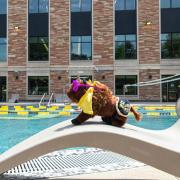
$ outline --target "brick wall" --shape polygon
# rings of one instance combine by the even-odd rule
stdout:
[[[155,64],[160,63],[160,54],[159,29],[159,1],[157,0],[139,0],[138,3],[138,19],[139,23],[138,27],[139,35],[138,33],[139,39],[139,63],[142,64]],[[147,20],[152,22],[152,24],[148,26],[144,25]]]
[[[7,2],[9,3],[8,11],[8,41],[9,45],[8,50],[8,65],[11,66],[25,66],[27,58],[26,59],[27,51],[27,2],[29,1],[21,0],[14,0],[16,1],[11,0]],[[16,26],[20,28],[19,31],[15,31],[14,27]]]
[[[113,93],[114,91],[114,72],[109,70],[110,71],[102,71],[96,72],[95,70],[94,75],[94,80],[100,81],[102,83],[106,84],[112,91]]]
[[[141,100],[158,101],[160,100],[160,85],[150,85],[152,86],[148,86],[140,87],[139,91],[140,97],[139,96],[140,100]],[[139,80],[140,82],[144,82],[152,80],[159,79],[160,77],[160,70],[158,69],[155,69],[151,70],[140,70],[139,75],[140,76]]]
[[[8,74],[8,99],[11,98],[12,93],[13,94],[19,94],[20,96],[20,100],[24,100],[26,97],[26,72],[19,72],[18,77],[18,79],[16,79],[16,75],[14,71],[9,71]]]
[[[113,4],[114,0],[102,1],[104,0],[94,0],[93,3],[93,28],[94,32],[93,34],[94,38],[93,39],[94,47],[93,51],[94,49],[93,55],[94,53],[93,60],[95,65],[112,64],[113,64],[113,34],[114,36],[113,27],[114,29],[113,22]]]
[[[65,65],[69,64],[69,24],[70,26],[69,17],[69,1],[67,0],[51,0],[50,11],[50,29],[51,27],[50,34],[50,53],[51,65]]]
[[[64,71],[51,71],[50,74],[50,88],[51,86],[50,91],[52,93],[59,93],[57,94],[61,93],[59,94],[63,93],[63,91],[65,87],[65,86],[69,81],[68,76],[68,72]]]

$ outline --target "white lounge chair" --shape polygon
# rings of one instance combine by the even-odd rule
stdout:
[[[57,150],[70,147],[86,146],[87,147],[96,147],[108,150],[119,153],[143,162],[150,165],[167,172],[176,176],[180,176],[180,143],[179,139],[180,135],[180,119],[171,127],[165,130],[149,130],[141,128],[126,124],[124,128],[120,128],[103,124],[100,117],[95,117],[82,125],[78,126],[73,126],[70,120],[60,123],[49,128],[37,134],[22,142],[0,155],[0,174],[24,162],[40,156],[41,155]]]
[[[18,102],[19,98],[19,94],[12,94],[11,98],[9,100],[10,103],[14,103]]]

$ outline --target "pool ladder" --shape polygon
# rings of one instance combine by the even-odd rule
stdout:
[[[39,107],[40,107],[42,102],[43,102],[43,100],[46,95],[46,93],[44,93],[39,103]]]

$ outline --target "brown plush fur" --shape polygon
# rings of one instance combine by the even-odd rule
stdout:
[[[74,119],[72,121],[73,124],[78,125],[82,123],[88,119],[96,115],[97,115],[101,116],[103,121],[108,124],[121,127],[122,126],[124,125],[127,119],[126,117],[120,116],[117,114],[116,109],[116,100],[117,98],[115,97],[107,86],[99,82],[98,82],[94,88],[94,91],[92,99],[92,103],[93,115],[90,115],[83,112],[83,111]],[[72,101],[73,102],[78,103],[81,97],[85,94],[88,87],[79,87],[78,91],[77,92],[73,92],[72,89],[72,84],[67,91],[68,98],[69,97]],[[132,106],[131,109],[131,113],[132,111],[137,121],[139,121],[141,118],[140,114],[137,112],[135,110]],[[84,83],[80,80],[79,82],[82,83]]]

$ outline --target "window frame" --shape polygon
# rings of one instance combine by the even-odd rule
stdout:
[[[78,9],[80,10],[73,10],[72,3],[73,0],[70,0],[70,11],[71,13],[82,12],[92,12],[92,4],[92,0],[88,0],[91,1],[90,3],[91,7],[89,8],[87,9],[89,10],[84,10],[82,9],[83,5],[82,1],[83,2],[87,2],[87,0],[81,0],[81,1],[81,3],[79,8]],[[80,1],[80,0],[77,0],[79,1]]]
[[[28,96],[41,96],[45,93],[47,94],[45,95],[49,95],[50,91],[49,90],[50,85],[49,82],[50,84],[49,76],[43,76],[45,75],[40,76],[36,76],[30,75],[27,77],[27,92]],[[41,94],[39,93],[39,89],[38,89],[37,93],[38,92],[37,94],[30,93],[32,94],[28,93],[30,92],[30,79],[28,79],[32,77],[36,77],[37,78],[33,80],[38,80],[38,78],[43,78],[41,77],[47,78],[47,83],[48,87],[47,88],[47,92],[44,92]],[[39,88],[39,85],[38,87]]]
[[[30,9],[30,1],[32,0],[28,0],[28,10],[29,14],[33,14],[42,13],[49,13],[49,0],[47,0],[47,3],[48,7],[47,11],[42,11],[41,13],[40,8],[40,1],[42,0],[37,0],[37,11],[35,11],[31,12]]]
[[[137,35],[135,34],[122,34],[118,35],[115,35],[115,55],[115,60],[128,60],[137,59]],[[134,48],[135,52],[135,53],[133,57],[132,58],[128,58],[126,54],[128,53],[126,53],[127,47],[127,43],[130,42],[133,44],[135,43],[135,50]],[[124,45],[124,51],[123,55],[124,53],[124,58],[120,59],[122,58],[117,58],[117,55],[116,54],[118,54],[116,51],[116,44],[119,43],[123,43]],[[127,36],[130,36],[128,35],[133,35],[135,39],[136,40],[127,40]],[[124,40],[116,40],[116,36],[124,36]]]
[[[0,15],[6,15],[7,14],[8,0],[5,0],[6,3],[5,5],[5,9],[2,8],[2,9],[0,9]],[[1,1],[0,1],[0,6],[1,6]],[[1,11],[3,9],[3,11]]]
[[[124,85],[130,84],[128,83],[122,83],[123,86],[121,90],[121,88],[119,89],[117,87],[117,83],[118,81],[122,82],[127,82],[128,77],[132,76],[132,77],[134,76],[136,78],[134,83],[132,84],[136,84],[138,81],[138,75],[134,74],[130,74],[132,75],[115,75],[115,94],[119,96],[124,96],[122,95],[130,96],[138,96],[138,88],[139,87],[135,86],[130,87],[135,89],[133,91],[136,93],[134,94],[130,94],[126,92],[124,94],[124,88],[123,90]],[[119,80],[117,79],[121,79],[121,81]],[[122,84],[118,85],[121,86],[121,85]],[[121,76],[122,78],[120,78]],[[122,94],[121,93],[122,90]],[[123,81],[122,80],[123,78]],[[118,92],[119,91],[119,94]]]
[[[162,7],[162,1],[164,0],[161,0],[160,3],[160,5],[161,9],[165,9],[174,8],[180,8],[180,4],[178,7],[173,7],[174,3],[173,5],[173,0],[169,0],[170,4],[170,6],[168,7]]]
[[[47,37],[41,36],[43,37],[39,36],[35,36],[37,37],[30,37],[28,39],[28,62],[41,62],[39,61],[48,62],[49,60],[49,37]],[[31,61],[30,55],[31,51],[30,48],[30,44],[37,44],[44,45],[45,44],[46,46],[46,42],[44,43],[40,43],[40,38],[47,38],[48,48],[47,57],[46,61],[45,59],[32,59]],[[30,39],[33,38],[37,38],[37,42],[30,42]],[[39,54],[41,53],[39,52],[38,52]]]
[[[162,60],[171,59],[180,59],[180,53],[178,57],[174,56],[177,54],[173,52],[174,47],[173,43],[174,45],[174,42],[179,42],[180,45],[180,38],[176,40],[173,40],[173,35],[175,34],[179,34],[180,37],[180,32],[178,33],[174,33],[170,32],[172,33],[161,33],[161,58]],[[162,50],[163,45],[162,47],[162,42],[169,42],[170,46],[170,48],[169,57],[163,57],[162,51],[163,49]],[[166,34],[169,34],[170,35],[170,39],[166,40],[162,39],[162,36]],[[180,47],[179,48],[180,50]]]
[[[133,76],[136,77],[135,82],[133,84],[136,84],[138,82],[138,75],[135,74],[132,74],[132,75],[115,75],[115,93],[116,95],[123,96],[123,95],[126,95],[126,96],[138,96],[138,87],[137,86],[133,86],[131,88],[134,88],[135,90],[132,91],[135,91],[135,94],[129,94],[127,92],[124,93],[123,87],[124,87],[124,85],[130,84],[129,83],[126,83],[126,84],[125,83],[122,83],[123,86],[122,89],[121,88],[118,89],[117,87],[117,83],[116,82],[121,80],[121,82],[122,82],[122,79],[123,79],[123,82],[127,82],[128,76]],[[121,86],[121,83],[118,85]],[[120,78],[120,77],[124,77],[124,78]],[[122,91],[122,94],[121,94],[121,91]],[[119,78],[118,78],[119,77]],[[118,92],[119,91],[119,92]]]
[[[70,50],[71,54],[71,57],[70,55],[71,61],[77,60],[81,60],[90,61],[92,60],[92,36],[88,36],[90,35],[86,36],[71,36],[71,52]],[[89,59],[87,56],[87,59],[81,58],[83,54],[82,53],[83,46],[82,45],[85,44],[90,44],[91,47],[90,52],[91,54]],[[80,44],[80,55],[77,55],[81,57],[79,58],[72,58],[72,56],[73,52],[72,54],[73,44]],[[91,41],[90,42],[81,40],[84,38],[82,37],[90,37]],[[80,39],[79,43],[78,41],[73,41],[72,38],[74,37],[79,37]]]
[[[116,1],[115,6],[115,11],[121,11],[132,10],[136,10],[137,8],[137,4],[136,0],[132,0],[134,1],[134,8],[132,9],[127,9],[127,0],[122,0],[124,5],[123,9],[118,9],[116,6],[116,4],[118,0],[114,0],[115,3]]]
[[[0,37],[0,46],[4,46],[6,51],[5,52],[5,59],[0,59],[0,63],[5,62],[7,61],[8,57],[7,53],[8,49],[7,42],[7,38],[5,37]],[[5,40],[3,44],[1,41],[1,39],[4,39]],[[0,53],[1,53],[1,52],[0,51]]]

